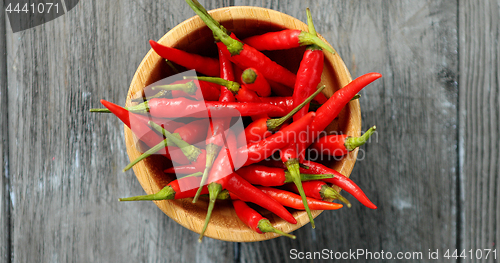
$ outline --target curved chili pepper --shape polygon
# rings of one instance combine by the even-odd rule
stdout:
[[[296,224],[297,222],[290,212],[284,208],[281,204],[272,198],[271,198],[258,188],[252,185],[240,176],[236,172],[231,175],[227,181],[226,189],[231,193],[236,194],[243,200],[247,202],[251,202],[264,208],[272,212],[281,218],[292,224]]]
[[[299,164],[297,151],[296,146],[296,141],[292,141],[285,147],[280,150],[280,155],[283,162],[286,166],[291,175],[293,182],[296,186],[300,194],[301,200],[302,198],[303,205],[307,213],[313,229],[315,228],[314,218],[313,217],[307,202],[307,198],[304,192],[300,178]],[[300,137],[300,132],[299,135]]]
[[[256,69],[252,68],[247,68],[249,69],[244,70],[242,74],[241,75],[241,80],[245,85],[248,89],[255,91],[259,96],[263,97],[267,97],[271,95],[271,88],[268,82],[267,81]]]
[[[369,84],[382,76],[381,74],[377,73],[369,73],[364,75],[357,78],[348,84],[343,88],[337,91],[329,98],[327,102],[322,105],[316,112],[318,117],[314,120],[310,127],[309,134],[309,138],[307,142],[304,146],[305,150],[313,141],[337,116],[345,105],[362,89]],[[301,155],[301,159],[303,159],[303,155]]]
[[[234,165],[233,161],[235,156],[231,156],[231,153],[236,153],[236,139],[234,135],[235,134],[228,130],[228,135],[225,142],[224,146],[220,151],[210,170],[208,180],[209,200],[209,204],[205,220],[204,225],[200,233],[199,242],[201,242],[211,217],[212,212],[218,195],[225,187],[234,170]]]
[[[258,186],[257,188],[275,200],[283,206],[293,208],[299,210],[305,210],[304,205],[300,196],[294,193],[287,191],[279,189],[268,187]],[[323,201],[308,197],[306,198],[308,206],[313,210],[336,210],[341,208],[344,206],[341,204]],[[237,195],[230,191],[230,195],[231,199],[235,200],[250,201],[238,195]]]
[[[303,55],[297,74],[297,79],[294,88],[293,96],[294,106],[299,105],[302,101],[313,93],[320,82],[324,64],[324,54],[320,47],[316,45],[309,45]],[[296,142],[296,146],[291,146],[288,150],[293,150],[297,149],[297,157],[305,155],[306,144],[308,139],[306,133],[302,133]],[[307,8],[307,20],[310,33],[316,36],[316,33],[309,8]],[[299,119],[309,111],[309,104],[307,104],[298,112],[294,116],[294,120]]]
[[[204,119],[199,119],[201,120],[196,120],[176,129],[172,135],[174,135],[188,144],[193,144],[202,141],[205,136],[203,135],[207,132],[208,126],[208,120]],[[163,142],[156,145],[145,152],[137,158],[129,163],[122,171],[127,171],[140,161],[154,154],[160,150],[167,147],[177,146],[174,142],[174,144],[167,139],[166,138]]]
[[[308,98],[283,117],[277,119],[261,118],[249,124],[245,129],[243,133],[238,136],[238,141],[240,142],[246,139],[247,144],[257,142],[269,136],[274,132],[280,128],[285,122],[305,105],[308,103],[326,87],[322,86]]]
[[[293,180],[290,173],[281,168],[274,168],[261,165],[254,164],[238,169],[237,172],[242,178],[246,180],[250,183],[254,185],[269,186],[281,186],[286,183],[293,182]],[[300,181],[307,181],[323,179],[333,177],[333,175],[329,175],[321,174],[317,175],[307,174],[300,174]]]
[[[300,168],[300,172],[303,173],[319,174],[323,173],[334,174],[334,177],[330,179],[323,179],[323,181],[331,183],[338,186],[349,193],[365,206],[372,209],[376,209],[377,208],[368,198],[365,194],[359,187],[358,185],[351,180],[340,173],[321,164],[315,162],[309,161],[303,161],[303,164],[307,166],[309,169]]]
[[[101,100],[100,102],[111,112],[115,115],[128,127],[129,127],[139,140],[143,141],[147,146],[151,148],[163,142],[163,138],[155,132],[151,130],[147,124],[147,117],[131,113],[127,110],[117,105],[107,101]],[[176,162],[180,164],[188,164],[189,161],[184,155],[180,154],[180,148],[171,147],[170,150],[163,146],[161,154],[171,160]],[[168,120],[162,119],[155,119],[163,122],[159,122],[166,127],[172,129],[173,127],[177,127],[179,123]]]
[[[208,177],[208,174],[221,148],[224,147],[224,132],[229,125],[231,120],[230,118],[211,118],[211,126],[208,132],[206,142],[206,149],[207,155],[205,168],[200,183],[200,188],[191,202],[196,203],[200,194],[201,194],[200,189],[205,183]],[[220,63],[220,74],[221,78],[227,81],[234,81],[234,70],[232,64],[227,56],[218,48],[219,59]],[[221,85],[221,96],[219,100],[221,102],[234,102],[235,98],[231,91],[228,90],[225,86]]]
[[[333,199],[337,199],[346,204],[349,208],[352,206],[351,203],[333,188],[329,186],[325,182],[321,181],[303,181],[302,185],[303,185],[304,192],[306,196],[321,200],[329,198]],[[285,184],[285,188],[296,193],[300,193],[294,184]]]
[[[245,223],[249,227],[256,232],[260,234],[268,232],[272,232],[295,239],[296,239],[296,236],[283,232],[277,229],[272,226],[269,220],[263,217],[257,212],[248,206],[245,202],[238,200],[234,200],[232,201],[235,212],[239,219]]]
[[[263,74],[265,78],[278,82],[290,87],[294,85],[296,76],[288,70],[278,64],[254,48],[241,42],[231,37],[217,26],[218,24],[204,9],[196,0],[185,0],[190,6],[199,16],[218,38],[228,49],[223,50],[226,54],[230,54],[230,60],[239,67],[244,69],[252,67],[256,69]]]
[[[159,44],[151,39],[149,42],[153,50],[160,56],[173,62],[189,69],[193,69],[205,75],[212,76],[219,76],[219,63],[218,59],[200,56],[200,55],[189,53],[181,50]]]
[[[376,130],[376,126],[373,126],[364,134],[360,137],[351,137],[347,135],[331,135],[320,137],[316,142],[311,145],[311,149],[315,150],[322,154],[325,154],[333,156],[342,156],[362,145],[366,143],[370,137]]]
[[[246,44],[253,47],[258,50],[279,50],[295,48],[301,46],[316,45],[334,54],[335,52],[331,47],[320,39],[314,34],[309,33],[304,31],[292,29],[286,29],[281,31],[275,32],[271,32],[260,35],[253,36],[242,40]]]
[[[247,102],[243,103],[237,102],[200,101],[195,101],[184,98],[169,99],[163,98],[155,98],[137,105],[127,108],[130,112],[143,114],[148,113],[152,116],[160,118],[178,118],[185,117],[206,118],[212,116],[212,112],[217,112],[213,115],[219,117],[250,116],[261,114],[267,114],[273,117],[280,117],[285,115],[286,113],[283,109],[278,106],[265,103],[261,103]],[[235,113],[236,109],[239,113]]]
[[[310,112],[299,120],[282,129],[273,135],[262,140],[258,142],[242,147],[238,148],[238,154],[241,156],[249,156],[245,162],[244,166],[259,162],[267,158],[272,155],[275,151],[282,148],[287,145],[292,141],[295,140],[298,133],[305,131],[315,117],[316,116],[314,112]]]
[[[171,182],[158,192],[154,194],[137,196],[124,198],[120,198],[119,201],[132,201],[155,200],[162,200],[181,199],[191,197],[193,197],[198,189],[199,183],[202,178],[194,176],[189,176],[178,179]],[[208,194],[208,190],[205,185],[202,190],[202,194]]]

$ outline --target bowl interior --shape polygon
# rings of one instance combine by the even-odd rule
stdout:
[[[229,7],[210,11],[212,16],[241,39],[252,35],[285,29],[298,29],[307,31],[307,26],[302,22],[290,16],[273,10],[254,7]],[[190,52],[212,57],[216,57],[217,52],[211,31],[206,27],[200,19],[196,16],[185,21],[174,28],[158,41],[162,44]],[[238,219],[230,202],[226,201],[217,201],[211,220],[206,232],[206,236],[227,241],[249,242],[269,239],[279,236],[273,233],[261,234],[256,233],[245,225]],[[156,205],[166,214],[180,224],[193,231],[199,233],[202,228],[208,205],[207,199],[201,198],[196,204],[191,204],[191,199],[162,201],[155,201]],[[150,50],[138,68],[131,83],[127,98],[127,107],[132,105],[130,99],[148,85],[173,74],[166,62],[154,52]],[[133,169],[139,181],[147,194],[158,192],[174,178],[163,173],[167,160],[161,156],[152,156],[136,165]],[[351,77],[341,58],[336,54],[325,53],[325,61],[321,84],[325,84],[326,88],[323,92],[328,98],[333,92],[351,82]],[[359,101],[351,101],[326,130],[340,132],[354,136],[359,136],[361,128]],[[293,72],[297,72],[305,48],[301,47],[290,50],[268,52],[264,53]],[[264,210],[259,210],[277,228],[286,232],[290,232],[310,222],[305,211],[294,211],[292,213],[299,223],[294,225],[290,224],[271,213]],[[324,160],[326,164],[349,177],[356,160],[357,149],[340,160]],[[131,161],[140,155],[135,144],[134,136],[130,129],[125,126],[125,135],[127,151]],[[322,211],[312,211],[315,218]]]

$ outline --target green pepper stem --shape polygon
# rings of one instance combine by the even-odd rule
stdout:
[[[175,74],[179,73],[179,70],[175,67],[173,63],[167,59],[165,59],[165,61],[167,64],[172,70]]]
[[[167,200],[174,199],[175,197],[176,192],[173,190],[171,186],[168,185],[158,192],[154,194],[147,195],[133,196],[135,197],[120,198],[119,201],[144,201],[149,200],[147,201],[156,200]]]
[[[138,104],[131,107],[123,107],[130,112],[135,113],[145,114],[145,113],[149,112],[149,109],[147,101],[143,101],[145,102]],[[107,113],[111,113],[111,111],[106,108],[95,108],[88,110],[91,112]]]
[[[335,54],[335,50],[327,44],[324,42],[318,37],[308,32],[303,31],[298,35],[299,43],[302,46],[306,46],[315,45],[323,49],[328,51],[333,54]]]
[[[334,177],[334,175],[332,174],[306,174],[300,173],[300,177],[301,181],[308,181],[315,180],[330,179]],[[291,172],[285,172],[285,183],[288,183],[293,182],[293,178],[290,173]]]
[[[244,70],[241,76],[242,81],[246,84],[250,84],[254,83],[257,77],[257,75],[255,71],[253,69],[249,68]]]
[[[193,10],[204,22],[212,31],[217,37],[227,48],[231,55],[238,55],[243,49],[243,43],[232,38],[226,33],[226,31],[221,29],[219,23],[213,19],[203,7],[197,0],[186,0],[187,3]]]
[[[168,139],[173,143],[178,146],[187,158],[188,160],[192,162],[196,161],[198,157],[201,153],[201,150],[195,146],[189,144],[183,140],[177,137],[166,130],[162,127],[155,123],[149,120],[148,124],[153,128],[164,135]]]
[[[329,185],[323,185],[320,191],[320,196],[321,194],[322,198],[331,198],[335,200],[336,199],[342,202],[347,205],[348,208],[352,208],[350,207],[352,206],[350,202],[338,192],[333,188],[328,186]]]
[[[196,177],[202,175],[202,172],[197,172],[187,175],[183,176],[182,178],[191,177]]]
[[[308,27],[309,33],[316,36],[317,34],[313,21],[311,13],[309,8],[306,8],[307,23]]]
[[[296,237],[297,236],[286,233],[275,228],[274,228],[268,219],[262,219],[258,222],[258,226],[257,226],[260,231],[265,233],[269,232],[273,232],[280,235],[288,237],[294,239],[296,239]]]
[[[297,112],[307,104],[316,96],[327,86],[324,85],[319,88],[310,96],[286,115],[280,118],[276,119],[268,119],[266,123],[267,123],[267,127],[269,131],[273,132],[277,130],[284,123]]]
[[[198,88],[194,83],[195,82],[191,81],[189,82],[180,84],[164,85],[156,86],[152,88],[152,90],[156,90],[159,89],[168,91],[179,90],[184,92],[190,95],[195,95]]]
[[[360,94],[356,94],[351,100],[351,101],[359,99],[361,96]]]
[[[187,79],[193,79],[210,82],[219,85],[226,87],[229,90],[234,94],[237,94],[241,87],[239,83],[232,81],[231,81],[216,77],[193,76],[185,76],[182,78]]]
[[[196,203],[201,193],[203,185],[205,184],[208,177],[208,174],[215,160],[215,158],[221,147],[218,146],[212,143],[211,143],[206,146],[206,166],[202,175],[202,178],[200,182],[200,187],[199,187],[195,196],[191,202]]]
[[[285,161],[286,166],[292,177],[293,181],[297,188],[302,199],[304,207],[308,215],[309,219],[311,223],[311,226],[314,230],[315,226],[314,219],[311,212],[309,207],[307,201],[302,185],[301,180],[299,169],[300,168],[299,163],[297,159],[289,159],[286,163]]]
[[[164,139],[164,140],[148,150],[142,154],[137,158],[133,161],[128,164],[123,170],[123,172],[127,171],[128,170],[134,166],[136,164],[142,160],[152,155],[160,150],[165,148],[169,146],[168,143],[168,139]]]
[[[224,190],[222,191],[218,194],[217,199],[222,200],[226,200],[230,199],[230,195],[228,190]]]
[[[348,151],[352,151],[358,147],[366,143],[371,136],[376,130],[376,126],[373,126],[361,136],[359,137],[350,137],[346,138],[344,144],[346,148]]]
[[[198,240],[201,243],[208,225],[217,197],[222,190],[222,186],[215,182],[213,182],[208,185],[209,197],[210,199],[208,208],[203,228],[201,232],[200,231],[200,236]]]

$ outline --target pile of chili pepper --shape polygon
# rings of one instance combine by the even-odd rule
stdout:
[[[188,4],[212,31],[218,52],[217,57],[207,57],[166,46],[151,40],[150,45],[155,52],[166,60],[176,71],[195,70],[197,74],[168,84],[156,85],[150,89],[157,93],[147,97],[139,96],[131,100],[136,104],[130,107],[122,107],[101,99],[105,108],[89,110],[93,112],[111,112],[132,130],[141,145],[145,145],[142,155],[125,167],[124,171],[154,154],[162,155],[170,165],[164,174],[175,174],[177,179],[172,181],[158,193],[119,199],[122,201],[153,200],[165,200],[189,198],[195,203],[201,195],[208,195],[209,203],[205,223],[200,232],[200,242],[210,221],[210,217],[217,200],[231,200],[237,215],[248,227],[258,233],[272,232],[292,238],[296,238],[276,228],[254,208],[258,206],[271,212],[292,224],[297,224],[289,209],[307,211],[312,228],[316,227],[310,210],[337,210],[344,204],[331,202],[336,199],[351,208],[351,203],[331,186],[336,185],[350,194],[367,207],[373,209],[377,208],[352,180],[315,160],[307,159],[307,152],[313,150],[324,156],[344,156],[368,141],[375,130],[375,125],[360,137],[352,137],[342,134],[326,134],[324,130],[351,100],[359,98],[358,93],[367,85],[381,77],[379,73],[369,73],[357,78],[337,91],[328,99],[321,92],[325,87],[320,85],[324,64],[324,52],[336,52],[318,37],[308,8],[307,11],[308,32],[297,30],[285,30],[252,36],[242,40],[222,26],[195,0],[185,0]],[[294,48],[300,46],[306,46],[298,71],[293,73],[261,52]],[[237,131],[230,128],[238,118],[244,118],[247,123],[243,130]]]

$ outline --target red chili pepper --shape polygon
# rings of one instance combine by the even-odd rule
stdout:
[[[256,232],[260,234],[268,232],[272,232],[295,239],[296,239],[296,236],[289,234],[283,232],[277,229],[272,226],[269,220],[263,217],[257,212],[248,206],[245,202],[238,200],[234,200],[232,201],[235,212],[241,221],[242,221],[249,227]]]
[[[253,36],[245,39],[244,38],[243,42],[250,46],[251,46],[258,50],[279,50],[295,48],[301,46],[316,45],[332,53],[336,52],[327,44],[320,39],[314,34],[307,32],[299,30],[290,29],[286,29],[281,31],[275,32],[271,32],[260,35]]]
[[[201,120],[196,120],[176,129],[172,135],[176,136],[183,141],[188,144],[193,144],[202,141],[205,137],[204,135],[207,131],[209,124],[207,119],[199,119]],[[167,147],[178,146],[167,139],[166,139],[161,143],[157,144],[156,146],[152,147],[137,158],[129,163],[122,171],[127,171],[140,161],[154,154],[163,148]],[[201,151],[195,151],[198,153]],[[195,166],[199,168],[199,165]]]
[[[315,117],[316,116],[314,112],[310,112],[299,120],[282,129],[273,135],[262,140],[258,142],[242,147],[238,148],[238,156],[248,156],[245,162],[244,166],[259,162],[263,160],[272,155],[275,151],[284,147],[297,138],[297,134],[303,131],[305,131]]]
[[[233,173],[228,179],[225,189],[226,189],[231,193],[235,193],[241,198],[247,202],[251,202],[264,208],[272,212],[281,218],[285,220],[290,223],[295,224],[297,223],[296,219],[291,215],[289,211],[284,208],[280,203],[274,200],[267,195],[257,187],[252,185],[236,173]]]
[[[181,199],[191,197],[193,197],[198,189],[199,183],[202,178],[194,176],[189,176],[178,179],[171,182],[161,190],[154,194],[123,198],[120,198],[119,201],[131,201],[154,200],[162,200]],[[208,190],[206,186],[204,186],[201,192],[203,194],[208,194]]]
[[[156,53],[162,57],[176,63],[189,69],[193,69],[203,74],[210,76],[219,76],[219,63],[218,59],[200,56],[200,55],[190,53],[177,49],[170,47],[165,46],[158,43],[152,40],[149,41],[151,46]]]
[[[349,193],[365,206],[372,209],[376,209],[377,208],[368,198],[365,194],[359,187],[358,185],[351,180],[340,173],[336,171],[318,163],[310,161],[304,161],[303,164],[307,166],[309,169],[300,168],[300,172],[303,173],[319,174],[323,173],[330,174],[334,174],[334,177],[330,179],[323,179],[323,181],[331,183],[338,186]]]
[[[230,55],[230,60],[240,68],[254,68],[263,74],[265,78],[278,82],[290,87],[294,85],[296,76],[288,70],[278,64],[254,48],[230,37],[229,35],[218,27],[218,22],[216,22],[196,0],[188,0],[186,1],[225,46],[226,45],[227,49],[222,51]]]
[[[101,99],[101,102],[106,108],[120,119],[125,125],[129,127],[139,140],[143,141],[148,147],[153,147],[163,142],[163,138],[149,128],[149,126],[144,122],[147,117],[134,114],[123,108],[117,105],[107,101]],[[173,147],[168,149],[164,146],[162,150],[161,154],[169,159],[174,161],[180,164],[188,164],[189,160],[184,156],[180,153],[180,149]],[[179,123],[168,120],[160,119],[155,120],[163,120],[162,125],[166,125],[164,126],[171,129],[174,127],[178,127]]]
[[[170,174],[183,175],[190,174],[203,171],[203,169],[200,169],[191,165],[186,165],[182,166],[176,166],[168,168],[164,170],[164,173]]]
[[[324,54],[320,47],[316,45],[309,45],[303,55],[297,74],[297,79],[295,83],[293,96],[294,106],[297,106],[309,96],[313,94],[321,80],[321,76],[323,71],[324,61]],[[296,146],[290,146],[289,151],[297,150],[298,156],[304,156],[303,152],[306,150],[307,134],[302,133],[296,142]],[[316,36],[316,33],[309,8],[307,8],[307,20],[310,33]],[[299,119],[307,113],[309,109],[309,104],[306,104],[301,110],[294,115],[294,121]]]
[[[316,142],[311,145],[311,149],[318,151],[318,153],[334,156],[342,156],[362,145],[366,143],[370,137],[376,130],[376,126],[372,126],[366,133],[360,137],[351,137],[347,135],[331,135],[320,137]]]
[[[277,106],[265,103],[259,103],[247,102],[243,103],[235,102],[201,101],[195,101],[184,98],[169,99],[163,98],[156,98],[128,108],[129,111],[136,113],[146,113],[148,112],[153,116],[161,118],[179,118],[184,117],[207,118],[211,116],[224,117],[245,116],[251,116],[261,114],[267,114],[273,117],[280,117],[286,114],[283,109]]]
[[[241,75],[241,80],[245,85],[248,89],[255,91],[259,96],[263,97],[267,97],[271,95],[271,88],[269,84],[265,78],[256,69],[252,68],[247,68],[249,69],[244,70],[242,74]]]
[[[283,147],[280,151],[280,155],[283,162],[286,166],[291,175],[294,183],[298,189],[299,193],[308,216],[311,223],[311,226],[314,230],[315,226],[314,219],[308,205],[306,196],[304,192],[300,178],[299,164],[297,151],[296,146],[297,145],[295,141],[289,143],[286,147]],[[300,139],[300,132],[299,137]]]
[[[198,168],[205,167],[206,159],[206,151],[195,146],[189,144],[183,140],[173,135],[169,132],[164,129],[159,125],[151,121],[147,123],[151,126],[151,127],[157,131],[162,133],[167,139],[179,147],[181,151],[190,162],[190,164]]]
[[[302,185],[303,185],[304,192],[306,196],[321,200],[330,198],[335,200],[335,198],[346,204],[349,208],[352,206],[350,202],[341,195],[333,188],[329,186],[323,181],[303,181]],[[296,193],[300,193],[297,188],[294,184],[285,184],[285,188]]]
[[[372,82],[377,79],[381,77],[382,75],[378,73],[369,73],[355,79],[343,88],[337,91],[329,98],[327,102],[322,105],[316,112],[318,117],[315,119],[310,127],[309,134],[309,139],[307,143],[304,147],[304,149],[308,147],[319,134],[335,119],[342,109],[359,91]],[[301,157],[303,160],[303,154]]]
[[[260,98],[261,102],[267,103],[279,106],[285,109],[286,112],[289,112],[294,109],[293,102],[293,97],[289,96],[287,97],[262,97]]]
[[[219,100],[220,93],[220,89],[215,88],[210,82],[210,86],[204,83],[209,83],[209,82],[199,81],[198,87],[193,81],[189,81],[185,83],[178,83],[167,85],[163,85],[152,87],[153,91],[157,90],[161,90],[172,91],[172,98],[183,97],[190,97],[194,98],[198,100],[215,101]]]
[[[224,147],[224,138],[225,134],[224,132],[229,126],[231,119],[229,118],[211,118],[211,126],[208,132],[206,142],[206,150],[207,154],[206,163],[200,183],[200,189],[206,182],[210,170],[220,149]],[[228,57],[220,49],[218,49],[220,65],[220,74],[221,78],[227,81],[234,81],[234,73],[233,66]],[[229,91],[227,87],[220,85],[222,94],[219,100],[221,102],[234,102],[235,98],[231,91]],[[193,203],[196,203],[201,193],[199,189],[198,191],[193,199]]]
[[[284,190],[268,187],[258,186],[257,188],[275,200],[283,206],[293,208],[299,210],[305,210],[304,205],[300,196],[296,194]],[[307,203],[312,210],[336,210],[342,208],[343,206],[342,204],[327,202],[319,200],[312,198],[306,198]],[[247,199],[235,194],[230,191],[230,195],[231,199],[238,200],[249,201]]]
[[[246,139],[247,144],[257,142],[269,136],[274,132],[280,128],[285,122],[305,105],[308,103],[318,94],[324,89],[325,86],[321,87],[304,101],[283,117],[278,119],[261,118],[249,124],[245,129],[243,133],[238,136],[238,141],[241,142]]]
[[[212,168],[209,173],[208,181],[209,199],[209,204],[205,220],[204,225],[200,233],[199,242],[201,242],[209,222],[217,197],[227,184],[227,182],[233,173],[234,169],[234,165],[233,161],[235,156],[231,156],[231,153],[236,153],[236,139],[233,132],[229,132],[224,147],[220,151],[216,159],[213,164]]]
[[[237,172],[241,177],[250,183],[254,185],[269,186],[281,186],[286,183],[293,182],[293,180],[290,173],[281,168],[277,168],[269,167],[261,165],[254,164],[238,169]],[[316,180],[333,177],[333,175],[324,175],[300,174],[300,181],[307,181]]]

